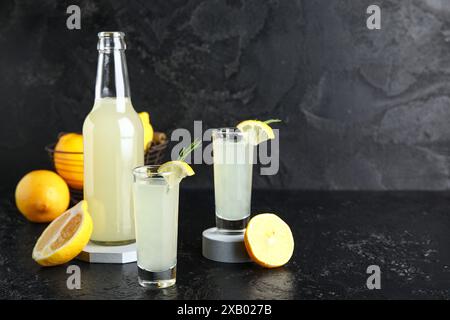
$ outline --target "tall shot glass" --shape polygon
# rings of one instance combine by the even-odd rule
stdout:
[[[133,196],[136,231],[138,275],[139,284],[144,287],[153,288],[165,288],[174,285],[176,281],[177,247],[178,219],[179,189],[179,182],[169,185],[164,177],[173,174],[172,172],[159,174],[158,171],[159,166],[142,166],[133,169]]]
[[[219,230],[236,231],[245,229],[250,216],[251,206],[252,176],[253,158],[254,146],[249,143],[248,135],[236,128],[219,128],[212,131],[213,147],[214,182],[215,202],[216,226]]]

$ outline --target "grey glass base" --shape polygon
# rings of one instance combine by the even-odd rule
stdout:
[[[202,253],[205,258],[218,262],[231,263],[241,263],[250,262],[251,260],[247,253],[244,242],[244,231],[224,231],[217,228],[209,228],[211,229],[204,230],[202,234]]]
[[[175,285],[176,281],[176,266],[175,266],[168,270],[159,272],[154,272],[143,269],[138,266],[138,280],[140,285],[146,288],[151,288],[160,289],[169,287]]]
[[[239,231],[244,230],[247,226],[250,216],[240,220],[227,220],[220,218],[216,213],[216,227],[219,229],[234,231]]]

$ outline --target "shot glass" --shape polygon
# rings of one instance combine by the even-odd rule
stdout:
[[[133,196],[136,232],[137,252],[138,279],[141,286],[149,288],[165,288],[174,285],[176,281],[177,247],[178,221],[179,189],[179,182],[169,186],[165,177],[174,173],[158,173],[159,166],[142,166],[134,169],[133,172],[134,179],[133,184]]]
[[[216,227],[220,230],[236,231],[245,229],[250,216],[251,204],[252,180],[253,156],[253,151],[254,147],[249,142],[247,134],[235,128],[221,128],[212,130],[213,150],[214,182]]]

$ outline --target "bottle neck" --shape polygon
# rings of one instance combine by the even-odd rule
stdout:
[[[125,53],[124,49],[108,49],[106,50],[99,50],[95,94],[95,99],[108,98],[130,98],[130,92],[128,74]]]

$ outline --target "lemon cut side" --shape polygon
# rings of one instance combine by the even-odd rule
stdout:
[[[292,256],[294,249],[294,241],[292,233],[288,225],[280,218],[277,215],[269,213],[265,213],[254,216],[249,222],[245,232],[244,240],[247,251],[251,259],[258,264],[267,268],[274,268],[282,266],[288,262]]]
[[[73,259],[81,252],[88,242],[92,233],[93,223],[87,207],[87,202],[83,200],[60,216],[47,226],[47,227],[37,241],[33,250],[32,257],[37,263],[43,266],[51,266],[63,264]]]

